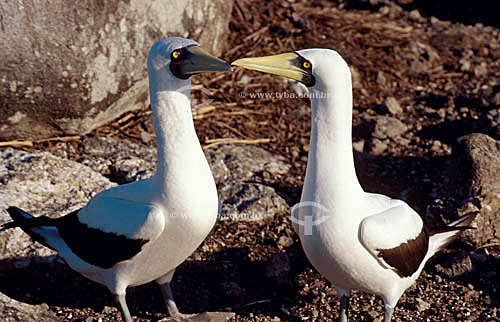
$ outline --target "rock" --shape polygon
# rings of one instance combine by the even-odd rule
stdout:
[[[430,304],[419,298],[416,298],[417,306],[417,310],[420,312],[422,312],[429,309],[431,306]]]
[[[470,59],[464,58],[459,61],[460,66],[460,70],[464,72],[469,72],[471,69],[471,61],[469,60]]]
[[[359,152],[363,152],[364,150],[365,141],[363,140],[359,140],[361,141],[357,141],[352,143],[354,150],[358,151]]]
[[[226,144],[206,149],[205,154],[209,163],[217,185],[227,180],[236,180],[242,182],[253,178],[264,172],[266,172],[272,176],[278,176],[286,174],[289,170],[291,166],[285,162],[283,157],[273,155],[269,152],[261,148],[250,145],[238,145]]]
[[[206,149],[205,153],[218,188],[219,198],[222,203],[222,217],[227,219],[257,221],[272,217],[276,214],[288,212],[289,207],[285,200],[271,187],[258,183],[248,181],[262,176],[275,180],[289,171],[290,167],[281,156],[275,156],[263,149],[252,145],[235,145],[227,144]]]
[[[499,243],[500,239],[500,195],[496,194],[497,195],[486,195],[485,197],[481,198],[479,208],[473,209],[479,211],[479,213],[476,217],[473,223],[474,229],[464,231],[460,235],[460,239],[472,246],[478,248],[486,245]],[[457,211],[461,215],[468,213],[465,209],[470,208],[470,202],[468,202]]]
[[[399,136],[407,131],[407,126],[399,120],[393,117],[384,116],[377,118],[375,125],[374,130],[372,134],[373,137],[379,139],[394,138]]]
[[[1,293],[0,294],[0,317],[3,322],[56,322],[60,320],[57,317],[53,312],[49,311],[47,304],[36,305],[32,305],[16,301],[17,300],[12,299]]]
[[[422,19],[422,17],[419,11],[415,9],[416,10],[412,10],[409,15],[409,18],[416,21],[421,21]]]
[[[387,97],[385,100],[385,104],[389,113],[393,114],[398,114],[403,112],[403,110],[396,98],[392,97]]]
[[[473,271],[473,265],[470,257],[467,252],[461,252],[460,254],[455,254],[448,258],[442,263],[436,265],[435,268],[438,272],[442,273],[451,278],[459,277],[460,276],[469,273]]]
[[[479,215],[475,219],[474,224],[477,228],[473,230],[468,230],[461,234],[461,239],[470,244],[476,247],[491,243],[499,243],[500,237],[500,142],[484,134],[475,133],[458,138],[460,149],[454,153],[455,163],[461,166],[459,170],[464,174],[466,187],[468,187],[465,198],[466,201],[459,210],[459,214],[464,214],[470,211],[480,211]],[[482,197],[476,198],[479,193]]]
[[[352,80],[352,85],[353,89],[362,89],[363,87],[361,80],[361,77],[357,69],[353,66],[349,66],[351,74]]]
[[[387,78],[384,73],[385,72],[379,71],[378,71],[376,80],[377,84],[381,86],[382,87],[386,87],[388,86],[387,82]]]
[[[498,108],[500,108],[500,91],[496,93],[491,97],[491,99],[490,100],[493,105],[497,106],[497,115],[498,113]]]
[[[155,42],[167,36],[181,36],[198,40],[205,49],[216,55],[220,53],[225,42],[233,1],[217,0],[172,0],[143,2],[136,0],[129,1],[83,2],[68,3],[61,0],[48,4],[47,1],[18,3],[8,2],[2,5],[0,42],[9,45],[0,47],[1,70],[0,75],[0,112],[5,116],[0,122],[0,139],[40,138],[68,134],[84,134],[112,120],[127,111],[148,106],[146,63],[147,52]]]
[[[440,59],[439,53],[435,49],[429,45],[418,41],[412,41],[409,45],[410,52],[408,52],[406,56],[408,60],[409,69],[415,74],[422,74],[427,72],[431,67],[432,69],[432,64]]]
[[[80,162],[107,177],[112,181],[121,184],[127,183],[151,177],[155,173],[157,160],[156,143],[152,143],[151,146],[121,140],[115,137],[93,137],[91,138],[86,138],[83,143],[83,153]]]
[[[488,73],[488,66],[486,62],[481,62],[480,64],[474,67],[474,75],[477,77],[483,77],[487,75]]]
[[[387,144],[378,139],[372,139],[368,144],[368,150],[371,154],[375,155],[379,155],[386,151],[388,148]]]
[[[280,235],[278,242],[278,246],[280,249],[290,247],[292,244],[293,246],[293,239],[287,236],[283,235],[281,237]]]
[[[256,183],[242,183],[231,181],[219,188],[219,195],[222,202],[222,207],[221,216],[237,220],[250,221],[259,221],[273,216],[277,214],[288,212],[289,207],[285,200],[276,193],[274,189],[265,185]]]
[[[8,148],[0,151],[0,225],[11,220],[5,209],[9,206],[17,206],[35,215],[46,215],[52,217],[57,217],[84,206],[88,200],[98,192],[114,185],[107,179],[86,166],[76,162],[56,157],[46,152],[34,152],[30,153]],[[31,241],[29,237],[19,229],[11,229],[0,233],[0,259],[16,259],[14,266],[28,267],[33,260],[37,261],[38,256],[47,256],[56,254],[49,249]]]
[[[500,192],[500,142],[484,134],[474,133],[459,138],[458,141],[461,147],[461,154],[465,170],[467,170],[471,192],[474,190],[480,189],[482,193],[496,193]]]
[[[430,149],[432,152],[437,153],[441,152],[442,150],[442,143],[438,140],[434,140]]]

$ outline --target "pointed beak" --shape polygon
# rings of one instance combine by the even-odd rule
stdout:
[[[199,46],[194,45],[186,48],[185,55],[179,62],[172,63],[171,67],[175,72],[176,76],[186,79],[196,74],[206,72],[210,72],[227,71],[231,69],[231,67],[229,63],[210,54]]]
[[[287,53],[269,56],[250,58],[242,58],[235,61],[230,65],[242,67],[248,69],[282,76],[302,82],[307,86],[313,86],[315,82],[311,70],[303,68],[302,63],[305,59],[296,53],[292,52],[291,53]]]

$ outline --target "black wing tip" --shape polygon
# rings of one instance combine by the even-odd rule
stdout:
[[[21,216],[24,218],[29,218],[33,217],[33,216],[21,209],[17,207],[13,206],[9,206],[6,210],[9,214],[14,220],[14,216]]]
[[[9,229],[17,227],[19,227],[22,222],[32,216],[25,212],[21,209],[17,207],[13,206],[9,206],[6,210],[9,214],[13,221],[5,223],[4,224],[0,226],[0,232]]]
[[[16,213],[20,212],[21,210],[20,208],[13,206],[9,206],[6,210],[9,214]]]

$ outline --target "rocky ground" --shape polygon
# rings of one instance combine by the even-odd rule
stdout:
[[[351,66],[354,85],[354,145],[358,174],[365,189],[405,199],[432,225],[439,225],[467,211],[478,210],[482,216],[477,229],[430,262],[416,284],[405,293],[395,311],[394,321],[498,321],[500,297],[500,214],[499,189],[500,121],[500,26],[490,13],[497,11],[484,1],[473,2],[476,7],[443,1],[450,6],[425,5],[425,1],[262,1],[236,0],[224,57],[229,61],[244,56],[256,56],[312,47],[333,48],[340,52]],[[173,286],[180,309],[186,313],[227,310],[237,312],[234,321],[329,321],[338,318],[338,298],[333,288],[308,264],[288,218],[288,208],[299,200],[307,158],[310,123],[310,108],[307,100],[296,98],[253,98],[251,93],[294,93],[293,84],[280,78],[237,69],[233,73],[196,77],[194,83],[210,90],[211,95],[194,89],[195,104],[210,98],[215,100],[208,106],[195,110],[195,125],[214,173],[225,212],[266,213],[269,217],[251,221],[228,217],[221,219],[205,242],[176,273]],[[37,212],[66,212],[79,206],[104,187],[140,179],[151,175],[155,163],[154,136],[149,110],[130,113],[78,140],[37,142],[25,152],[8,148],[1,151],[4,168],[0,174],[0,207],[9,202]],[[3,251],[0,261],[0,291],[11,299],[30,304],[62,321],[119,321],[118,312],[107,290],[75,273],[49,252],[41,250],[19,232],[9,232],[9,239],[0,241]],[[138,321],[154,321],[166,314],[156,285],[146,285],[129,290],[128,305]],[[375,321],[383,315],[381,299],[356,292],[351,301],[351,318],[355,321]],[[4,304],[1,312],[18,312],[9,305]],[[246,144],[220,144],[242,139]]]

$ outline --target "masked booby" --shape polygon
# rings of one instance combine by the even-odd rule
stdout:
[[[1,230],[18,227],[44,245],[57,251],[70,267],[90,279],[106,286],[115,297],[124,321],[132,322],[132,318],[126,303],[125,296],[127,287],[140,285],[153,281],[159,283],[170,316],[181,316],[174,301],[170,284],[175,270],[202,242],[214,226],[218,211],[218,197],[213,177],[196,134],[191,114],[190,97],[191,76],[204,72],[228,71],[231,67],[228,63],[207,53],[195,41],[181,38],[166,38],[154,44],[148,55],[149,88],[157,143],[158,160],[156,174],[151,178],[116,187],[100,192],[81,209],[59,218],[50,218],[46,216],[35,217],[16,207],[6,209],[14,221],[2,225]]]
[[[360,185],[355,172],[352,144],[352,86],[350,69],[345,61],[336,51],[328,49],[308,49],[271,56],[237,59],[232,65],[287,77],[298,81],[308,87],[312,110],[312,127],[305,180],[300,203],[292,208],[292,222],[307,256],[314,267],[335,286],[341,299],[340,321],[346,322],[351,289],[379,295],[383,299],[385,307],[384,322],[390,322],[394,308],[403,292],[417,279],[429,258],[450,242],[462,230],[468,228],[476,214],[466,215],[438,231],[428,231],[419,215],[404,201],[390,198],[384,195],[365,192]]]

